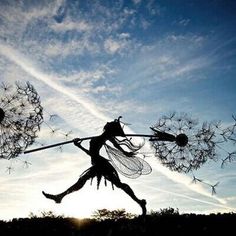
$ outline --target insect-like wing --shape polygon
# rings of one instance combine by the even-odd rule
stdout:
[[[141,175],[145,175],[150,174],[152,170],[150,165],[143,159],[135,155],[130,157],[127,156],[123,153],[117,149],[114,148],[106,144],[105,147],[106,151],[111,162],[115,169],[123,175],[129,178],[136,178],[140,176]]]

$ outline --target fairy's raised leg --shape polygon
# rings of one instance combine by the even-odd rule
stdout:
[[[42,191],[42,194],[47,198],[53,200],[57,203],[61,203],[62,199],[67,195],[75,191],[77,191],[82,188],[88,179],[95,177],[95,171],[93,167],[92,167],[85,171],[81,176],[75,184],[70,187],[65,191],[61,193],[53,195],[54,194],[49,194]]]

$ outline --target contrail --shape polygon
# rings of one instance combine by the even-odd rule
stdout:
[[[176,172],[172,171],[166,167],[158,163],[158,162],[154,156],[155,155],[150,156],[150,157],[148,161],[151,165],[153,169],[154,169],[159,173],[161,173],[171,180],[177,183],[179,183],[185,186],[190,190],[197,193],[215,200],[222,204],[226,204],[228,202],[224,199],[220,198],[216,196],[214,196],[199,184],[198,183],[194,184],[191,184],[192,180],[189,176]],[[144,154],[145,152],[149,153],[152,148],[151,149],[150,143],[147,142],[143,148],[147,150],[144,150]]]
[[[221,208],[230,210],[235,211],[236,209],[225,205],[223,204],[219,204],[204,200],[203,200],[196,198],[190,197],[186,195],[173,192],[158,188],[152,187],[151,188],[155,189],[155,191],[163,192],[166,193],[177,196],[183,198],[189,199],[195,201],[206,204],[219,207]]]
[[[71,91],[69,89],[65,89],[62,85],[53,81],[55,78],[40,71],[35,68],[30,61],[25,58],[13,49],[8,46],[0,44],[0,53],[22,68],[23,70],[36,79],[39,80],[55,90],[67,96],[80,104],[89,112],[96,117],[102,120],[106,121],[110,118],[107,117],[99,111],[95,105],[83,97],[83,98],[76,94],[76,95]]]
[[[50,87],[59,92],[67,96],[80,104],[91,114],[97,118],[104,121],[111,120],[110,118],[101,113],[93,103],[83,97],[81,97],[77,94],[75,95],[72,91],[53,81],[53,77],[44,73],[39,70],[28,60],[22,55],[12,48],[6,45],[0,44],[0,54],[1,54],[23,69],[27,73],[36,79],[46,84]],[[189,184],[191,180],[189,177],[178,173],[174,173],[163,166],[159,164],[155,163],[153,166],[160,172],[168,178],[177,183],[180,183],[184,185],[189,189],[200,194],[214,199],[223,204],[227,204],[225,200],[212,196],[204,189],[200,187],[195,187]],[[147,148],[150,150],[150,147]]]
[[[164,174],[166,177],[179,183],[186,186],[187,188],[204,196],[214,199],[222,204],[226,204],[227,203],[226,200],[223,199],[216,196],[214,196],[209,192],[204,189],[200,184],[191,184],[192,179],[186,175],[171,171],[167,167],[163,166],[160,164],[156,165],[158,164],[153,163],[152,166],[155,169],[160,173]],[[156,160],[155,161],[156,163]]]

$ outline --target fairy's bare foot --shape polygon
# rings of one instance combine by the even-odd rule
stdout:
[[[54,195],[46,193],[43,191],[42,190],[42,194],[47,198],[53,200],[57,203],[61,203],[62,197],[59,195]]]

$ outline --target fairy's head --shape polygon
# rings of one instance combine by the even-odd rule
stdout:
[[[115,149],[113,147],[112,150],[113,155],[117,156],[117,157],[121,155],[127,156],[128,153],[130,155],[127,157],[133,157],[135,156],[137,151],[143,146],[143,144],[139,145],[136,145],[131,142],[131,139],[128,139],[125,134],[121,126],[120,122],[121,116],[119,116],[117,120],[116,118],[114,121],[106,123],[105,127],[104,125],[104,130],[103,134],[107,140],[111,141]],[[125,138],[122,139],[116,138],[116,136],[120,136]],[[106,144],[105,147],[106,147],[110,146]],[[125,147],[125,151],[123,148],[121,147]],[[120,148],[117,149],[118,145]]]
[[[107,122],[105,126],[104,127],[104,133],[105,133],[110,136],[114,137],[115,136],[120,136],[125,137],[125,134],[121,126],[120,122],[120,118],[122,118],[120,115],[117,120],[116,118],[115,120],[111,122]]]

